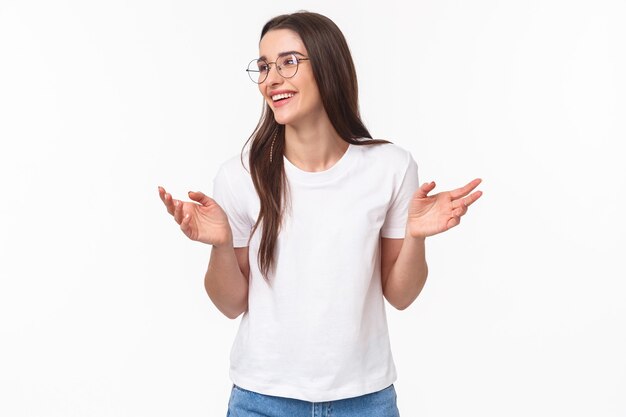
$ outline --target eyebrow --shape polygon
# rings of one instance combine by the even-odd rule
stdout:
[[[287,52],[282,52],[278,54],[277,58],[287,55],[294,54],[305,56],[304,54],[297,51],[285,51]],[[257,59],[259,60],[263,60],[267,61],[267,59],[265,55],[262,56]]]

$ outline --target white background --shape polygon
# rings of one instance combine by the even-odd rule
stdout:
[[[374,137],[388,139],[411,151],[419,165],[421,181],[437,180],[439,191],[459,186],[475,177],[483,178],[484,197],[472,207],[458,228],[427,240],[430,275],[422,294],[405,312],[387,306],[392,346],[399,374],[395,385],[402,416],[626,416],[626,327],[623,205],[626,175],[620,143],[626,139],[626,4],[622,1],[423,1],[411,2],[315,1],[264,1],[211,4],[207,1],[0,1],[0,415],[16,417],[79,416],[225,416],[231,385],[228,377],[229,353],[240,319],[229,320],[212,305],[202,284],[211,248],[185,238],[158,198],[157,184],[182,199],[190,189],[210,192],[218,164],[239,152],[261,114],[262,99],[243,69],[258,54],[257,43],[262,25],[274,15],[304,9],[324,13],[339,25],[348,40],[358,70],[362,116]]]

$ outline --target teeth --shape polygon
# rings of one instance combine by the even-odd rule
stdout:
[[[280,94],[272,96],[272,100],[275,101],[282,99],[289,98],[294,96],[294,93],[286,93],[284,94]]]

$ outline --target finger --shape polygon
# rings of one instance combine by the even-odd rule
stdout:
[[[467,195],[479,185],[482,181],[481,179],[477,178],[470,182],[464,186],[451,191],[450,195],[453,200],[455,200],[461,197],[465,197]]]
[[[169,205],[169,201],[171,201],[171,199],[168,200],[168,194],[164,188],[159,186],[159,196],[164,204],[168,210],[169,213],[172,214],[172,212],[170,212]]]
[[[467,197],[463,198],[464,204],[467,208],[468,207],[476,201],[482,196],[482,191],[476,191]]]
[[[183,218],[182,222],[180,223],[180,227],[184,234],[188,236],[189,236],[190,228],[190,220],[191,216],[188,214],[186,214]]]
[[[453,210],[457,210],[466,208],[467,206],[466,199],[464,198],[459,198],[455,200],[452,200],[451,205],[453,209]]]
[[[454,213],[458,215],[463,215],[467,212],[467,208],[482,196],[482,191],[478,191],[473,193],[467,197],[457,199],[452,202],[452,208]]]
[[[423,198],[427,197],[428,193],[432,191],[435,187],[436,185],[434,181],[429,182],[431,183],[425,183],[417,190],[416,195],[419,198]]]
[[[183,205],[182,201],[176,200],[174,202],[175,206],[174,215],[175,219],[178,224],[181,224],[183,217]]]
[[[461,205],[453,210],[452,212],[453,216],[460,217],[466,214],[467,210],[467,206],[463,205]]]
[[[190,191],[188,194],[191,199],[205,206],[209,205],[210,203],[214,201],[214,200],[203,193],[201,192],[196,192]]]
[[[460,217],[456,216],[453,216],[453,217],[449,219],[447,225],[448,229],[452,228],[460,224]]]
[[[167,208],[168,213],[172,215],[174,215],[175,206],[174,205],[172,195],[166,192],[164,194],[164,202]]]

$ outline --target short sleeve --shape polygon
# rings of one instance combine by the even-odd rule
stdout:
[[[412,197],[419,187],[418,172],[417,164],[410,153],[407,152],[408,156],[408,162],[401,183],[396,188],[386,214],[385,220],[381,228],[381,237],[388,238],[404,238],[406,234],[406,227],[409,205]]]
[[[235,194],[232,188],[224,165],[221,165],[213,181],[213,193],[212,197],[226,213],[229,221],[233,236],[233,246],[235,248],[248,246],[248,240],[253,225],[245,212],[245,202],[241,199],[237,199]]]

